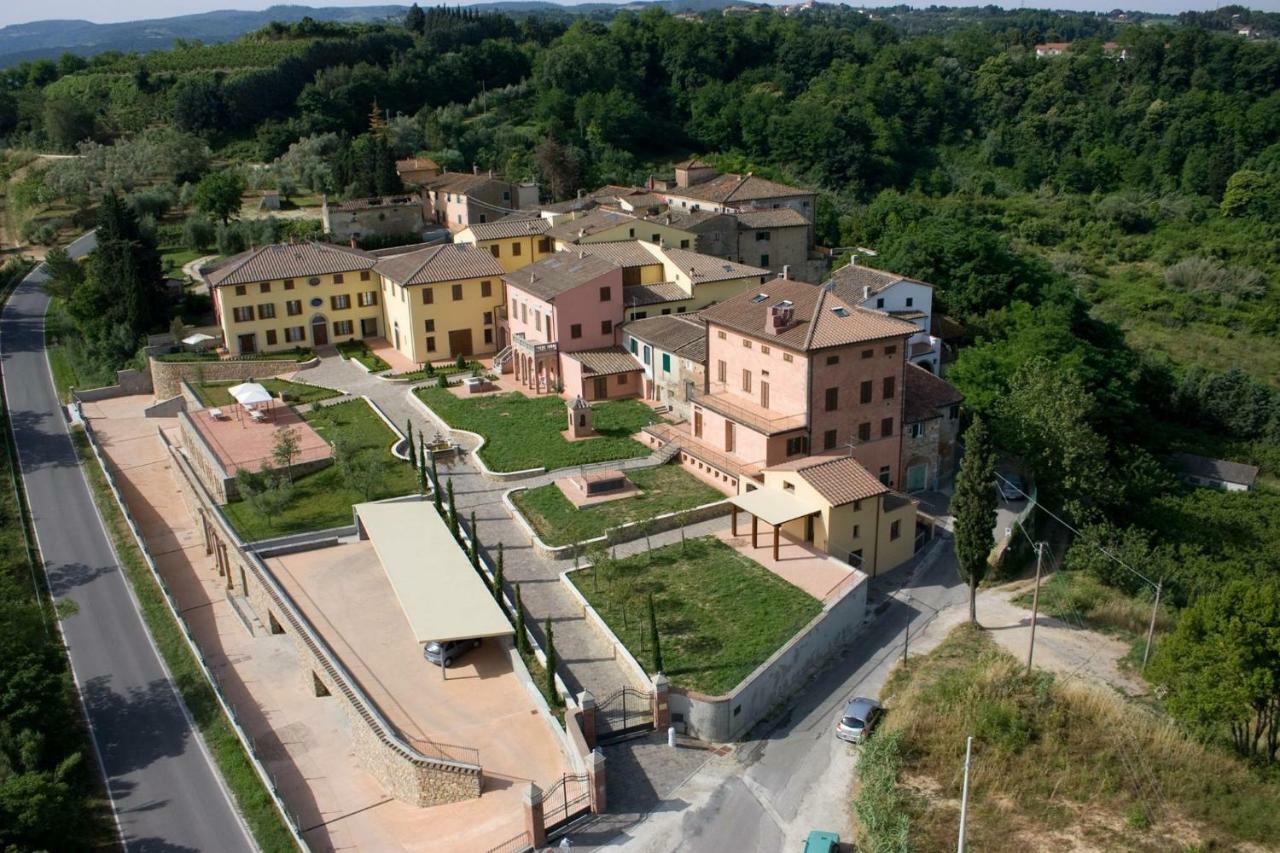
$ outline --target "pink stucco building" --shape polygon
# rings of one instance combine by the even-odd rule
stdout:
[[[830,289],[780,278],[764,284],[759,292],[745,292],[700,312],[708,327],[705,388],[694,395],[689,437],[739,474],[753,474],[770,466],[813,454],[851,455],[889,487],[900,483],[906,340],[918,330],[912,323],[841,301]]]
[[[642,391],[643,366],[617,343],[624,310],[622,268],[598,256],[579,251],[563,251],[503,276],[506,294],[505,346],[495,363],[500,369],[513,371],[517,380],[538,393],[553,393],[560,390],[592,400],[634,396]]]

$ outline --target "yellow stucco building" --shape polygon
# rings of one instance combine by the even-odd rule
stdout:
[[[207,276],[228,353],[235,356],[341,343],[348,340],[380,336],[383,327],[379,277],[374,271],[376,256],[353,248],[314,242],[266,245],[232,257]]]
[[[494,222],[472,224],[454,236],[455,243],[470,244],[489,252],[501,265],[504,272],[511,272],[538,261],[556,252],[555,241],[545,234],[552,225],[550,220],[536,216],[525,217],[513,215]]]
[[[375,268],[380,280],[387,338],[398,351],[416,363],[494,353],[498,348],[498,314],[504,299],[501,264],[490,252],[469,244],[444,244],[380,260]]]
[[[889,489],[851,456],[812,456],[764,469],[762,490],[772,492],[777,496],[774,521],[791,516],[780,527],[785,536],[809,544],[872,575],[893,569],[914,554],[916,506],[911,500]]]

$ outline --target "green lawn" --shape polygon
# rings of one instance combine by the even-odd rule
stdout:
[[[294,402],[306,404],[329,399],[341,395],[339,391],[275,378],[252,380],[261,384],[270,392],[277,397],[282,393],[290,394]],[[229,388],[240,383],[236,381],[204,383],[192,387],[206,406],[217,406],[230,405],[235,402],[229,392]]]
[[[415,381],[436,378],[440,376],[452,376],[463,373],[469,374],[472,370],[483,369],[483,365],[473,361],[460,368],[454,363],[443,365],[434,366],[431,372],[420,370],[391,374],[392,379],[409,380]]]
[[[567,426],[566,402],[555,395],[531,399],[517,392],[463,400],[443,389],[425,387],[414,391],[437,414],[453,427],[479,433],[487,439],[479,454],[493,471],[504,472],[541,467],[551,470],[594,462],[642,457],[650,450],[630,437],[644,426],[657,420],[651,409],[638,400],[622,400],[593,405],[595,427],[600,436],[589,440],[568,443],[560,434]]]
[[[390,364],[373,352],[364,341],[355,340],[337,344],[336,347],[343,357],[350,359],[354,359],[362,364],[372,372],[378,372],[390,369]]]
[[[513,493],[513,500],[546,544],[554,546],[564,545],[604,535],[609,528],[670,512],[691,508],[723,499],[724,495],[676,465],[664,465],[658,467],[628,471],[627,476],[643,493],[639,495],[615,500],[580,509],[574,507],[555,484]]]
[[[302,417],[324,438],[331,443],[340,440],[352,449],[356,459],[361,460],[370,456],[383,461],[383,476],[377,488],[367,496],[349,484],[336,464],[296,479],[293,499],[284,511],[271,518],[262,516],[248,502],[241,500],[227,504],[223,510],[240,535],[248,541],[352,524],[352,504],[417,492],[417,481],[413,468],[406,462],[392,457],[388,452],[396,436],[363,400],[352,400],[311,411]]]
[[[648,648],[647,595],[653,593],[665,672],[675,685],[714,695],[728,692],[821,611],[821,602],[712,537],[702,537],[570,574],[574,583],[646,669],[652,670],[652,655]]]
[[[168,246],[161,246],[157,249],[160,253],[162,268],[167,274],[177,278],[181,276],[183,266],[207,254],[206,252],[179,245],[172,245]]]

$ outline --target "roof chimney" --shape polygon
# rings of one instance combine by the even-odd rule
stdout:
[[[769,308],[769,320],[766,331],[774,335],[779,335],[793,326],[795,314],[794,305],[791,300],[783,300]]]
[[[492,168],[491,167],[488,171],[488,175],[489,179],[494,177],[494,172]]]
[[[782,270],[782,278],[785,280],[790,280],[790,265],[783,265]]]
[[[350,248],[358,248],[357,238],[353,236],[350,239]]]
[[[479,173],[478,164],[473,162],[473,174],[478,175]]]
[[[863,299],[869,299],[871,292],[870,286],[864,285],[863,288]]]

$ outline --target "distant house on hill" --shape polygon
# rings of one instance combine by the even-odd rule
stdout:
[[[1260,469],[1255,466],[1206,457],[1188,453],[1176,453],[1171,455],[1171,460],[1184,481],[1196,486],[1216,488],[1228,491],[1249,491],[1253,489]]]

